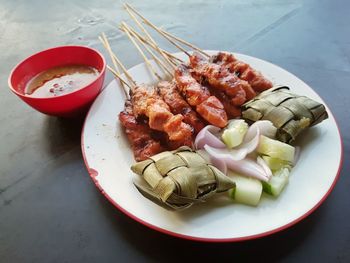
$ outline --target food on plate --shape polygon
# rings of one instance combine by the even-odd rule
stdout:
[[[222,142],[218,143],[220,131],[211,127],[205,127],[197,136],[195,144],[197,148],[201,148],[205,150],[211,163],[215,165],[236,183],[236,187],[231,189],[229,193],[230,197],[239,203],[256,206],[259,202],[262,191],[274,196],[278,196],[282,191],[288,182],[289,175],[292,168],[296,163],[296,158],[297,152],[293,146],[274,139],[277,130],[270,121],[257,121],[244,132],[244,136],[240,143],[231,148],[226,144],[227,147],[223,147]],[[244,120],[235,120],[240,126]],[[241,136],[232,134],[232,136]]]
[[[268,182],[262,182],[264,192],[265,192],[274,196],[278,196],[282,191],[288,182],[290,171],[288,168],[281,168],[281,169],[275,172]]]
[[[196,111],[191,108],[191,107],[181,95],[179,91],[176,86],[176,82],[160,81],[157,86],[159,93],[163,99],[170,108],[173,114],[182,114],[184,117],[183,122],[189,124],[194,130],[194,135],[198,134],[198,133],[205,125],[203,120],[199,116]]]
[[[98,77],[99,71],[92,67],[84,65],[66,65],[64,66],[59,66],[51,68],[42,72],[35,76],[30,80],[26,86],[25,91],[25,95],[27,96],[39,98],[54,97],[62,95],[67,94],[80,89],[84,87],[92,82]]]
[[[225,148],[226,146],[219,138],[219,134],[221,131],[221,129],[215,126],[211,125],[208,125],[202,129],[197,135],[195,139],[195,147],[198,149],[202,149],[206,145],[208,145],[217,148]]]
[[[229,195],[235,202],[255,206],[259,203],[263,192],[275,196],[279,196],[287,184],[292,169],[296,164],[299,149],[289,144],[301,131],[326,119],[328,115],[323,105],[308,98],[288,92],[289,88],[282,86],[274,87],[271,81],[249,65],[228,52],[220,52],[212,56],[188,43],[158,28],[143,18],[145,24],[149,25],[188,56],[188,63],[160,48],[139,21],[132,16],[138,26],[145,35],[141,36],[137,31],[123,22],[120,28],[130,39],[144,59],[148,69],[158,81],[154,84],[137,84],[110,48],[106,38],[101,40],[110,53],[116,70],[110,69],[120,81],[126,93],[131,95],[119,117],[134,151],[135,158],[138,162],[131,166],[131,170],[142,178],[141,182],[133,182],[141,194],[162,207],[175,210],[184,209],[207,199],[215,193],[229,191]],[[162,79],[143,51],[142,47],[150,54],[159,68],[167,75]],[[196,51],[191,54],[178,45],[176,41],[191,47]],[[127,80],[118,72],[121,67]],[[124,85],[129,87],[128,93]]]
[[[131,101],[124,106],[133,108],[132,109],[132,115],[136,122],[137,123],[143,123],[142,127],[145,128],[141,131],[147,131],[149,135],[145,138],[151,138],[151,140],[140,140],[140,147],[134,147],[134,156],[141,160],[145,159],[151,156],[147,153],[157,154],[164,147],[160,144],[166,144],[166,147],[173,148],[177,148],[184,145],[192,146],[192,138],[193,128],[189,125],[183,122],[184,117],[180,114],[172,114],[169,107],[159,95],[154,86],[148,85],[135,85],[131,90]],[[129,109],[125,109],[120,114],[121,123],[124,127],[128,136],[128,130],[127,122],[123,121],[125,112],[131,112]],[[144,150],[140,149],[143,147],[147,149]],[[146,127],[144,126],[148,126],[148,132]],[[157,145],[153,143],[157,141]],[[151,137],[153,133],[155,136]]]
[[[298,134],[305,129],[319,123],[328,118],[328,115],[324,105],[305,96],[297,95],[290,92],[288,87],[284,86],[277,86],[263,92],[253,99],[242,106],[242,118],[250,122],[254,122],[260,120],[270,120],[277,128],[277,139],[288,143],[294,141]]]
[[[233,188],[229,190],[229,196],[234,200],[239,203],[240,203],[252,206],[257,206],[260,201],[260,200],[263,190],[262,182],[259,180],[254,178],[243,176],[239,174],[232,171],[229,171],[227,175],[230,178],[235,182],[236,186]]]
[[[209,90],[213,96],[214,96],[222,103],[228,117],[228,119],[232,119],[241,116],[241,108],[242,107],[233,105],[231,100],[225,93],[214,88],[208,85]]]
[[[272,171],[276,171],[282,169],[282,168],[286,168],[291,169],[292,167],[291,162],[286,161],[279,158],[275,158],[270,156],[264,155],[262,157],[265,162],[269,167]],[[294,164],[296,161],[294,157],[294,159]]]
[[[223,147],[217,143],[214,146],[213,142],[216,142],[211,138],[219,132],[211,133],[205,128],[202,130],[207,131],[203,136],[201,131],[197,136],[201,139],[196,140],[196,146],[204,149],[213,160],[218,160],[224,163],[227,168],[246,176],[253,177],[262,181],[268,181],[272,175],[271,169],[268,166],[257,151],[262,135],[260,134],[266,134],[271,133],[266,129],[260,129],[258,121],[254,125],[250,126],[244,137],[242,143],[233,148]]]
[[[174,75],[177,85],[179,90],[187,101],[191,106],[196,107],[197,112],[208,122],[216,126],[221,127],[226,126],[227,122],[227,115],[222,104],[215,96],[211,96],[208,88],[200,84],[196,79],[192,77],[189,67],[185,65],[181,64],[176,69]]]
[[[146,197],[157,204],[163,207],[177,210],[187,208],[196,203],[203,201],[216,192],[223,192],[229,190],[229,195],[235,202],[254,206],[258,205],[263,191],[274,196],[278,196],[288,182],[289,173],[294,163],[295,152],[294,147],[265,136],[273,137],[277,132],[270,121],[257,121],[244,132],[243,138],[239,139],[240,143],[232,147],[228,147],[220,138],[220,128],[209,125],[204,128],[198,133],[195,143],[197,151],[185,146],[173,151],[164,151],[148,158],[131,166],[132,171],[141,176],[148,186],[134,182],[137,189]],[[237,127],[244,126],[244,120],[235,120]],[[232,133],[230,135],[242,137],[243,136]]]
[[[226,52],[219,52],[218,54],[211,57],[211,61],[222,66],[239,77],[241,79],[247,81],[256,92],[261,92],[270,88],[273,86],[271,81],[266,78],[259,72],[254,69],[248,64],[244,62],[237,59],[233,54]]]
[[[241,113],[240,106],[249,99],[257,95],[248,82],[237,77],[235,72],[231,72],[225,63],[213,63],[207,58],[197,53],[189,55],[189,62],[187,63],[175,57],[169,53],[159,48],[141,24],[137,23],[146,36],[141,36],[131,27],[125,23],[121,23],[121,30],[125,32],[142,56],[148,69],[158,80],[157,89],[154,85],[138,84],[133,81],[125,68],[120,62],[116,55],[110,49],[107,39],[102,39],[114,62],[116,68],[113,72],[123,83],[127,83],[118,72],[119,67],[123,70],[129,82],[129,86],[133,111],[137,120],[142,119],[149,125],[150,129],[161,132],[160,143],[165,149],[171,150],[184,145],[192,147],[193,137],[201,131],[205,125],[210,124],[222,128],[227,125],[228,118],[239,117]],[[173,81],[163,81],[143,52],[140,46],[141,45],[148,51],[163,71],[169,73],[167,78]],[[149,46],[165,59],[161,64],[158,57],[150,50]],[[167,67],[164,63],[169,63]]]
[[[237,75],[231,72],[227,69],[217,64],[211,62],[201,54],[195,52],[189,57],[191,66],[195,74],[200,76],[214,88],[223,92],[230,98],[233,105],[237,106],[241,106],[245,102],[255,97],[256,95],[255,91],[251,87],[248,82],[237,77]]]
[[[124,128],[126,134],[129,142],[133,150],[134,154],[135,160],[138,161],[144,160],[164,150],[163,146],[155,139],[156,135],[149,127],[146,122],[141,120],[137,120],[133,112],[131,101],[127,100],[125,104],[124,110],[119,114],[119,118],[120,122]]]
[[[263,155],[266,155],[270,157],[282,159],[280,160],[285,161],[292,163],[294,162],[295,151],[294,147],[290,145],[277,140],[274,140],[262,135],[261,134],[259,144],[257,148],[257,152]]]
[[[228,148],[232,148],[237,146],[241,144],[245,135],[248,130],[248,125],[244,120],[238,119],[233,119],[235,120],[230,120],[227,126],[224,130],[221,137],[223,141],[227,146]]]
[[[133,107],[133,111],[136,117],[144,116],[148,117],[148,124],[152,129],[164,132],[168,134],[170,140],[176,141],[180,140],[183,141],[188,138],[192,136],[192,127],[182,121],[184,117],[180,114],[175,115],[171,113],[169,106],[165,102],[159,95],[157,91],[154,86],[142,84],[143,85],[135,85],[131,91],[131,98]]]
[[[137,189],[146,197],[157,204],[169,209],[177,210],[187,208],[195,203],[202,202],[216,193],[227,191],[235,186],[234,181],[229,178],[214,166],[206,162],[203,157],[188,147],[182,147],[174,151],[166,151],[153,156],[146,160],[136,163],[131,167],[132,171],[141,176],[147,182],[147,186],[134,182]]]

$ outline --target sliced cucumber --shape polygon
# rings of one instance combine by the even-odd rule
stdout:
[[[228,148],[232,148],[237,146],[241,144],[246,133],[248,129],[248,125],[244,120],[238,119],[233,119],[235,120],[230,120],[227,127],[223,132],[222,137],[223,142],[227,145]]]
[[[283,168],[274,173],[274,174],[268,182],[262,182],[264,192],[274,196],[278,196],[282,191],[288,182],[289,176],[289,172],[288,168]]]
[[[290,162],[282,160],[278,158],[274,158],[269,156],[262,156],[262,157],[266,163],[272,171],[277,171],[283,168],[289,168],[287,169],[291,170],[292,166]]]
[[[236,202],[248,205],[255,206],[259,203],[262,193],[262,184],[259,180],[252,178],[240,175],[231,171],[228,171],[228,176],[236,183],[236,187],[228,191],[231,198],[235,200]]]
[[[292,163],[294,160],[295,148],[292,146],[288,144],[281,142],[280,141],[271,139],[265,136],[261,135],[259,144],[257,150],[258,153],[272,157],[281,159],[282,160],[287,161]]]

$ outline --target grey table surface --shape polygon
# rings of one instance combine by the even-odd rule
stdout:
[[[84,118],[69,120],[46,116],[35,111],[18,99],[7,87],[7,78],[12,67],[28,55],[49,47],[68,44],[79,44],[91,46],[100,50],[107,56],[97,38],[101,32],[106,32],[114,49],[129,68],[142,61],[128,41],[117,29],[117,25],[122,19],[129,20],[119,1],[72,1],[18,0],[10,1],[0,0],[0,124],[0,262],[80,262],[153,261],[225,260],[245,262],[255,260],[293,262],[350,262],[350,191],[349,164],[350,138],[349,134],[350,30],[350,2],[325,0],[317,1],[279,0],[192,1],[130,1],[147,17],[157,24],[205,49],[216,49],[233,51],[258,57],[276,64],[295,74],[315,89],[326,102],[336,117],[343,137],[344,151],[344,162],[338,183],[329,197],[314,213],[293,227],[265,238],[238,243],[211,244],[183,240],[156,232],[130,219],[111,205],[97,189],[88,175],[83,162],[80,145],[80,134]],[[108,74],[105,84],[113,77]]]

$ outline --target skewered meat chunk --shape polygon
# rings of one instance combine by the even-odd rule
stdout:
[[[159,142],[151,137],[152,131],[147,124],[137,120],[133,112],[132,105],[129,99],[125,104],[125,109],[119,115],[119,119],[121,123],[125,130],[126,135],[133,150],[135,159],[137,161],[141,161],[147,159],[156,154],[164,151],[164,149]]]
[[[241,108],[238,106],[233,105],[231,100],[224,92],[220,91],[217,90],[211,87],[209,87],[210,92],[216,97],[218,98],[223,105],[226,112],[229,118],[229,119],[236,118],[241,116]]]
[[[222,104],[216,97],[211,95],[207,87],[204,86],[197,82],[195,78],[191,74],[189,68],[185,65],[181,64],[175,71],[175,78],[178,88],[187,101],[191,106],[196,107],[197,112],[207,121],[212,124],[218,127],[222,127],[226,126],[227,122],[227,115]]]
[[[257,95],[247,81],[242,80],[232,73],[226,68],[219,65],[211,62],[201,55],[197,53],[192,54],[190,57],[190,64],[193,69],[196,73],[204,77],[209,84],[213,87],[219,90],[224,92],[231,98],[233,105],[240,106]]]
[[[189,68],[185,65],[181,64],[175,71],[175,79],[177,83],[179,89],[182,94],[186,99],[188,103],[192,106],[196,106],[203,102],[205,100],[210,97],[210,93],[208,89],[204,86],[200,85],[192,76]]]
[[[194,149],[194,145],[192,136],[187,138],[182,139],[184,140],[178,141],[172,141],[168,139],[167,138],[165,145],[166,143],[166,148],[170,150],[175,150],[179,148],[179,147],[186,146],[191,148]]]
[[[202,116],[206,116],[205,117],[208,122],[213,124],[219,127],[223,127],[227,125],[227,115],[221,102],[214,96],[211,96],[208,98],[196,107],[197,112]],[[219,116],[220,118],[217,117]]]
[[[160,131],[165,131],[168,135],[170,140],[178,141],[183,140],[186,138],[191,137],[192,133],[192,128],[187,124],[182,121],[184,117],[180,114],[172,114],[168,105],[164,101],[157,93],[154,87],[146,85],[138,85],[133,89],[132,94],[132,100],[133,110],[136,116],[137,117],[141,115],[147,116],[149,120],[149,124],[150,128]]]
[[[198,115],[191,107],[183,98],[180,94],[176,86],[175,82],[162,81],[158,83],[158,88],[159,92],[163,99],[170,108],[171,112],[174,114],[182,114],[184,117],[183,122],[190,125],[194,130],[194,135],[196,135],[205,125],[202,119]]]
[[[235,118],[241,116],[241,110],[239,106],[234,106],[230,98],[222,91],[216,89],[210,86],[200,75],[195,73],[196,72],[192,72],[192,76],[200,83],[208,88],[211,94],[215,96],[223,105],[229,119]]]
[[[212,62],[225,67],[232,73],[236,74],[240,79],[247,81],[256,92],[261,92],[272,87],[272,82],[265,78],[260,72],[255,70],[248,64],[239,60],[229,53],[225,52],[220,52],[211,58]]]

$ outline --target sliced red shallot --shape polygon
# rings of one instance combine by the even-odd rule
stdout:
[[[227,168],[228,168],[243,175],[249,176],[264,181],[268,181],[268,177],[265,172],[263,168],[253,160],[249,159],[249,158],[238,160],[233,159],[231,154],[228,154],[222,153],[219,155],[217,155],[217,152],[222,150],[213,148],[207,145],[204,146],[205,149],[211,157],[221,160],[226,164]]]
[[[295,150],[294,157],[293,166],[295,166],[298,161],[300,157],[300,152],[301,154],[300,148],[299,146],[295,146]]]
[[[272,175],[272,171],[271,170],[267,164],[264,159],[259,156],[257,158],[257,164],[261,166],[263,169],[268,179],[270,179]]]
[[[257,131],[255,131],[258,127],[260,131],[260,134],[270,138],[274,139],[277,131],[277,128],[273,125],[271,121],[265,120],[260,120],[262,121],[257,121],[250,126],[245,136],[244,141],[249,141],[255,136],[256,132]]]
[[[247,158],[239,161],[233,161],[231,160],[226,163],[228,168],[234,171],[242,174],[248,176],[253,177],[259,180],[267,182],[269,179],[265,173],[265,172],[261,166],[256,163],[256,161]]]
[[[208,152],[203,149],[199,149],[201,150],[197,150],[197,152],[206,162],[211,164],[217,168],[218,169],[225,174],[227,174],[227,166],[225,162],[223,160],[208,154]]]
[[[227,173],[227,166],[224,160],[217,158],[213,156],[210,156],[210,163],[226,175]]]
[[[265,161],[259,156],[252,158],[251,155],[254,155],[255,151],[259,144],[260,139],[260,135],[264,135],[270,138],[275,138],[277,128],[270,121],[262,120],[263,121],[258,121],[249,127],[242,144],[232,149],[227,149],[226,145],[216,136],[220,133],[220,128],[210,125],[201,130],[197,136],[195,142],[196,149],[203,149],[207,152],[200,151],[210,163],[226,174],[228,168],[229,169],[246,176],[253,177],[259,180],[267,182],[272,176],[272,172]],[[299,150],[297,147],[295,155],[295,160],[297,160],[299,155]]]
[[[209,145],[205,145],[204,148],[211,156],[215,156],[217,158],[226,158],[231,159],[235,161],[243,160],[248,154],[252,152],[258,147],[260,135],[259,129],[257,126],[255,129],[256,134],[255,135],[251,140],[240,145],[240,146],[233,149],[218,149]]]
[[[225,160],[226,162],[227,167],[233,171],[241,174],[247,176],[255,178],[259,180],[267,182],[269,180],[261,166],[256,163],[256,161],[247,158],[239,161],[235,161],[231,159],[229,160]]]
[[[208,125],[202,129],[197,135],[195,141],[195,145],[196,149],[203,149],[205,145],[208,145],[212,147],[219,148],[226,148],[226,146],[218,137],[214,135],[219,133],[221,129],[215,126],[211,125]]]

